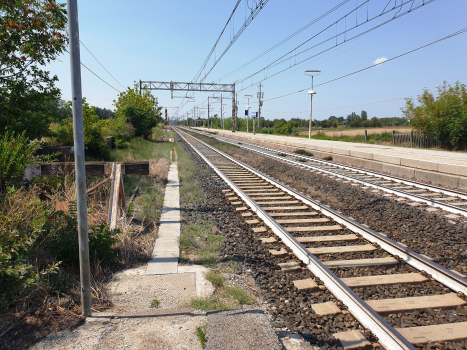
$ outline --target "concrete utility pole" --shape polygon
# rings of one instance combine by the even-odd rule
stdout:
[[[209,99],[210,98],[208,95],[208,121],[207,119],[208,129],[209,129],[210,112],[210,108]]]
[[[250,96],[252,99],[253,95],[243,95],[248,99],[247,112],[248,110],[247,115],[247,134],[249,131],[249,110],[250,112],[249,100]]]
[[[311,90],[307,93],[310,94],[310,112],[309,131],[309,139],[311,139],[311,135],[312,119],[312,99],[314,94],[316,94],[317,93],[313,91],[313,76],[318,74],[322,72],[319,70],[306,70],[305,73],[306,75],[310,75],[311,77]]]
[[[165,117],[166,121],[165,122],[166,126],[165,130],[166,128],[166,135],[167,133],[168,123],[168,119],[167,108],[165,108]]]
[[[77,0],[67,0],[70,62],[71,69],[73,128],[75,160],[76,183],[77,203],[78,229],[80,274],[82,315],[87,317],[92,315],[91,308],[91,292],[88,235],[87,210],[86,181],[85,166],[84,137],[82,99],[81,72],[79,30],[78,13]]]
[[[258,101],[258,111],[257,115],[258,123],[258,132],[260,129],[260,120],[261,116],[262,100],[263,96],[264,98],[264,93],[261,92],[261,89],[262,85],[260,82],[259,87],[259,93],[257,93]]]
[[[223,112],[222,97],[222,93],[221,95],[221,99],[220,97],[221,101],[221,128],[224,129],[224,121]]]

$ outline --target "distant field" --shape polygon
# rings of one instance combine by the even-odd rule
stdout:
[[[321,132],[326,133],[326,136],[334,137],[339,136],[351,136],[364,135],[366,130],[362,128],[358,129],[350,129],[350,130],[342,128],[343,129],[332,129],[312,130],[312,135],[318,134],[316,133]],[[399,132],[409,132],[413,129],[409,126],[395,126],[397,127],[374,128],[370,128],[366,129],[368,134],[375,133],[392,132],[393,129]],[[308,135],[308,131],[299,132],[300,135]]]

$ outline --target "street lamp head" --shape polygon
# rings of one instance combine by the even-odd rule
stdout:
[[[305,73],[319,73],[322,71],[318,70],[305,70]]]
[[[313,95],[317,93],[313,90],[311,90],[307,93],[311,95]]]

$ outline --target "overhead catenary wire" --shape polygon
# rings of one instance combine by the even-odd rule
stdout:
[[[431,7],[427,7],[422,11],[415,14],[414,16],[410,17],[403,21],[398,23],[384,31],[352,47],[325,60],[320,62],[322,63],[341,55],[346,53],[368,42],[385,33],[406,22],[423,13],[442,3],[447,0],[438,0],[438,2],[433,4]],[[299,74],[303,74],[303,70],[299,67],[293,70],[295,72],[289,72],[289,74],[284,76],[278,77],[267,83],[270,84],[287,78],[294,75]]]
[[[324,53],[334,49],[337,47],[347,43],[351,40],[355,39],[395,20],[424,6],[429,3],[436,1],[437,0],[430,0],[416,7],[394,17],[348,39],[334,46],[328,48],[297,63],[291,65],[282,70],[260,80],[262,81],[267,80],[284,72],[309,60]],[[268,69],[286,61],[292,57],[282,59],[296,50],[296,49],[304,44],[304,42],[297,47],[265,67],[246,77],[236,81],[236,83],[241,83]],[[333,39],[343,34],[343,32],[323,41],[292,56],[295,57],[307,51]],[[414,0],[408,0],[400,5],[381,14],[370,19],[370,21],[380,16],[406,4]],[[257,84],[257,82],[238,90],[239,92]],[[305,43],[309,41],[332,26],[330,26],[306,41]],[[357,27],[353,27],[344,31],[345,33]],[[333,23],[339,22],[337,21]]]
[[[460,30],[442,38],[417,48],[404,53],[386,60],[378,64],[374,64],[370,66],[361,69],[353,72],[331,80],[325,82],[314,86],[315,87],[319,87],[344,78],[348,77],[367,70],[394,60],[401,57],[405,56],[409,54],[430,46],[440,42],[456,36],[467,32],[467,27]],[[285,97],[305,91],[309,89],[309,85],[308,87],[294,92],[279,96],[264,100],[265,102]],[[257,103],[256,101],[251,103]]]
[[[84,64],[80,60],[80,64],[95,76],[100,80],[113,89],[120,93],[121,93],[121,91],[117,89],[113,86],[111,85],[102,78],[99,76]],[[65,50],[69,55],[69,51],[65,49]],[[63,62],[62,60],[61,62]]]
[[[351,0],[345,0],[314,20],[279,42],[244,64],[218,79],[218,81],[222,80],[244,68],[275,49],[294,37],[310,27],[311,26],[327,16]]]
[[[102,64],[94,55],[85,45],[80,39],[80,42],[83,46],[91,55],[101,66],[115,81],[125,89],[127,88],[119,82]]]
[[[192,82],[196,82],[200,76],[207,64],[212,55],[216,48],[224,32],[231,20],[234,15],[235,12],[241,1],[242,0],[238,0],[234,7],[234,8],[222,31],[221,32],[213,47],[206,58],[201,67],[196,74]]]

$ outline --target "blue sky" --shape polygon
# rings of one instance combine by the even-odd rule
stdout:
[[[225,84],[239,81],[264,67],[329,26],[331,27],[300,48],[315,47],[296,57],[287,56],[288,60],[237,85],[240,117],[247,104],[245,94],[256,95],[258,82],[262,81],[264,94],[263,117],[270,119],[299,117],[309,118],[309,95],[304,92],[273,100],[267,100],[309,87],[311,79],[303,74],[305,69],[317,69],[323,72],[313,80],[317,85],[374,64],[377,59],[391,58],[441,38],[466,27],[467,0],[436,0],[354,40],[348,39],[394,17],[398,10],[400,14],[424,2],[415,0],[370,22],[365,21],[383,12],[408,1],[351,0],[285,43],[241,70],[220,81]],[[176,81],[192,81],[215,42],[232,11],[237,0],[119,1],[101,1],[79,0],[80,37],[83,43],[118,81],[114,80],[96,61],[85,48],[81,47],[81,61],[103,79],[120,91],[139,80]],[[467,83],[467,66],[464,61],[467,54],[467,32],[457,36],[358,74],[315,88],[317,93],[313,99],[313,117],[320,120],[366,110],[369,116],[386,117],[401,116],[400,108],[405,104],[404,99],[381,103],[377,102],[417,95],[425,88],[433,90],[444,81]],[[214,82],[263,52],[342,2],[343,1],[290,0],[284,1],[270,0],[208,76],[204,82]],[[109,108],[119,93],[82,68],[83,94],[92,105]],[[235,14],[233,23],[229,25],[215,52],[217,58],[248,15],[254,0],[242,0]],[[68,54],[47,67],[59,77],[58,87],[62,90],[62,99],[70,100],[71,90]],[[178,107],[182,101],[179,97],[171,100],[169,91],[153,91],[163,107]],[[208,93],[196,93],[195,102],[186,104],[178,113],[183,114],[207,100]],[[317,56],[272,78],[265,79],[275,73],[313,55]],[[358,23],[359,27],[337,37],[323,44],[319,43]],[[334,22],[363,3],[360,9],[331,26]],[[231,114],[231,101],[226,99],[226,117]],[[219,104],[214,104],[214,113],[218,113]],[[250,103],[254,112],[258,104]],[[212,58],[207,66],[212,66]]]

